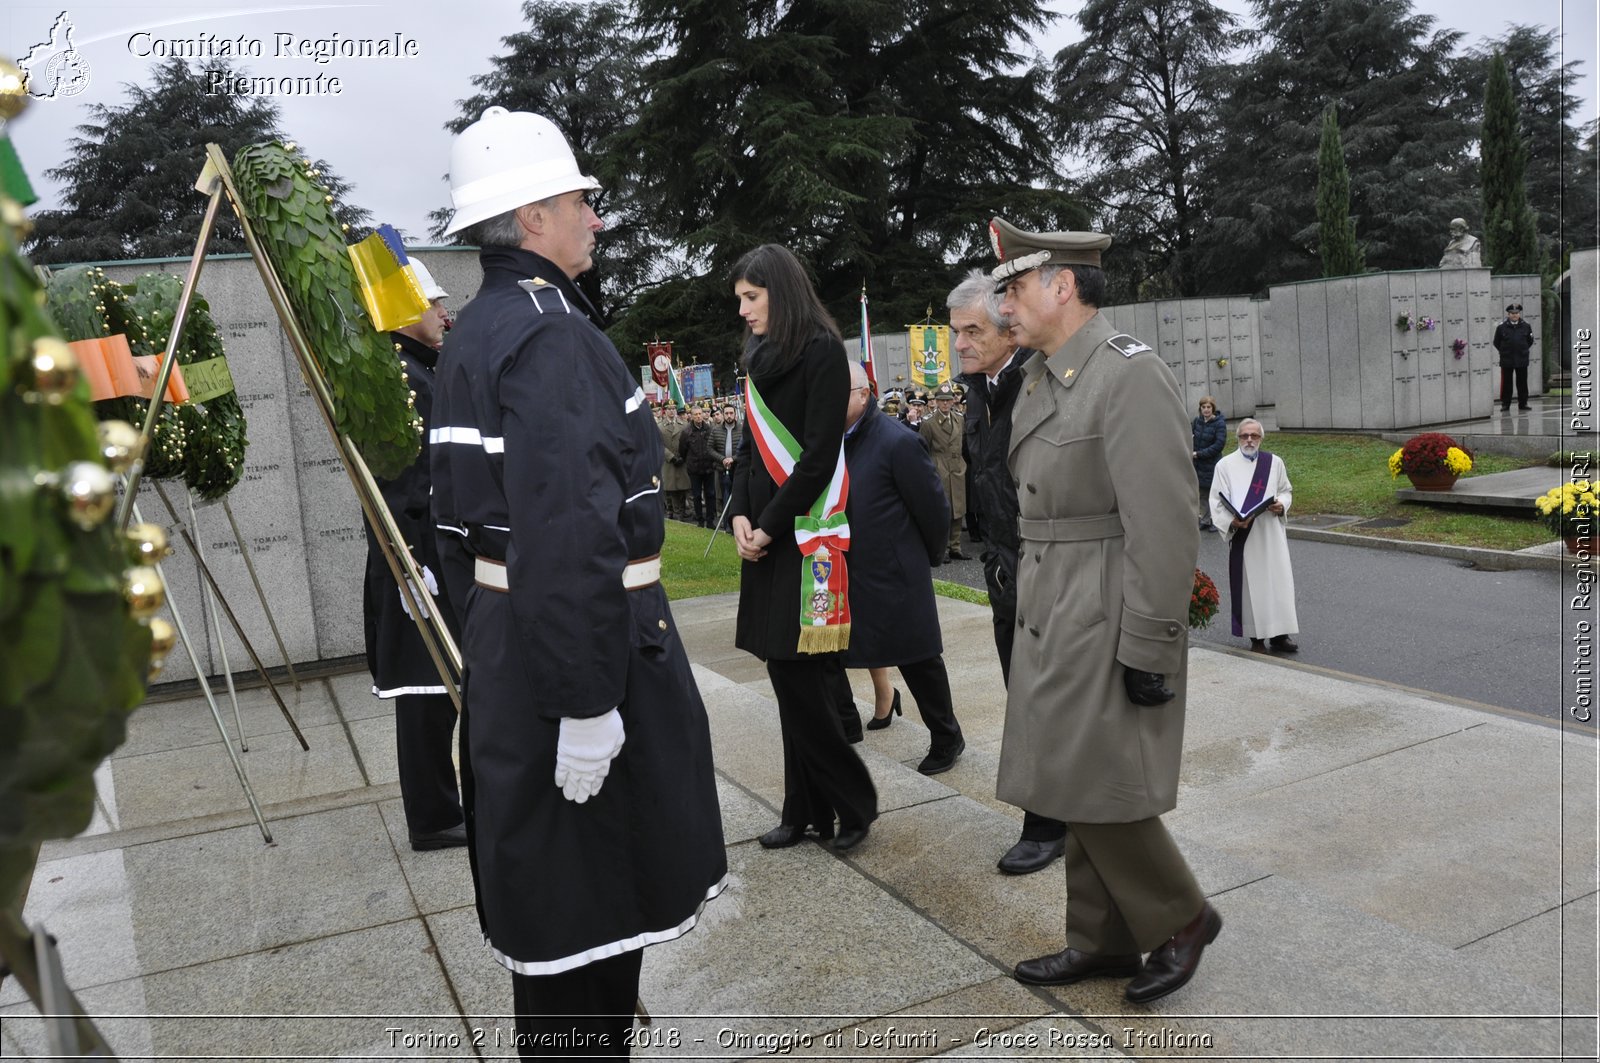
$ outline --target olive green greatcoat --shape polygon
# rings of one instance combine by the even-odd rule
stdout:
[[[1035,353],[1026,364],[1014,412],[1008,464],[1018,488],[1021,532],[1017,618],[996,796],[1010,803],[1066,822],[1123,823],[1154,817],[1175,807],[1184,726],[1188,607],[1199,540],[1192,509],[1194,475],[1187,413],[1169,370],[1155,353],[1096,314],[1053,354]],[[1177,697],[1160,707],[1135,707],[1124,693],[1123,666],[1162,674]]]
[[[677,457],[679,441],[686,427],[685,422],[681,420],[660,422],[658,426],[662,439],[665,455],[661,479],[663,492],[688,491],[690,484],[686,464],[681,461],[674,463],[673,458]]]
[[[916,427],[922,437],[928,444],[933,461],[950,506],[952,520],[959,520],[966,512],[965,502],[966,486],[965,480],[966,464],[962,456],[963,432],[963,417],[952,410],[949,414],[925,413],[922,420]]]

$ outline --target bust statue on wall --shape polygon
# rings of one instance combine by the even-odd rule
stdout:
[[[1463,218],[1454,218],[1450,223],[1451,240],[1445,248],[1439,264],[1439,268],[1481,268],[1481,241],[1467,231],[1467,224]]]

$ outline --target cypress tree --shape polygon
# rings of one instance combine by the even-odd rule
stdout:
[[[1484,264],[1498,273],[1538,273],[1538,258],[1535,216],[1527,201],[1525,178],[1528,151],[1519,132],[1518,111],[1504,57],[1497,52],[1491,62],[1485,95],[1482,134],[1482,198],[1484,214]]]
[[[1324,110],[1318,163],[1317,212],[1319,224],[1319,245],[1324,277],[1340,277],[1365,272],[1365,262],[1355,237],[1355,222],[1350,216],[1350,179],[1339,131],[1336,103],[1329,102]]]

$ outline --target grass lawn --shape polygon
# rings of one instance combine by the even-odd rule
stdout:
[[[1293,513],[1297,515],[1331,514],[1407,520],[1404,526],[1378,529],[1341,526],[1335,530],[1375,537],[1513,550],[1551,541],[1556,537],[1536,519],[1531,505],[1525,518],[1453,506],[1446,507],[1398,501],[1393,492],[1410,484],[1403,478],[1392,479],[1385,463],[1397,446],[1381,440],[1360,436],[1270,433],[1266,448],[1284,458],[1294,489]],[[1468,477],[1544,464],[1541,460],[1479,455]],[[1231,430],[1226,452],[1233,450],[1237,443]]]
[[[1409,483],[1389,477],[1386,461],[1396,446],[1381,440],[1362,436],[1271,433],[1266,446],[1285,460],[1295,491],[1293,511],[1296,515],[1328,514],[1405,520],[1405,525],[1392,528],[1358,528],[1341,525],[1337,530],[1373,537],[1516,550],[1555,540],[1555,536],[1534,517],[1531,505],[1525,519],[1469,509],[1399,502],[1393,492]],[[738,591],[739,561],[730,534],[719,531],[708,556],[703,558],[711,532],[682,522],[667,521],[662,580],[672,600]],[[1541,460],[1485,455],[1475,458],[1472,476],[1544,464]],[[985,592],[934,578],[937,594],[987,605]],[[1227,453],[1238,443],[1230,430]]]
[[[662,582],[670,600],[674,600],[734,592],[739,589],[740,563],[730,535],[726,531],[718,532],[708,556],[702,558],[712,534],[707,530],[669,519],[666,523],[666,536],[662,551]],[[933,582],[936,594],[985,605],[989,602],[986,592],[935,578]]]

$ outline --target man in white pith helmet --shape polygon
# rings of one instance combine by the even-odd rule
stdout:
[[[376,697],[394,703],[397,763],[410,844],[417,852],[466,846],[467,840],[452,751],[457,715],[456,707],[434,666],[406,602],[368,525],[368,550],[364,584],[364,630],[366,655]],[[436,575],[440,567],[430,514],[430,464],[427,431],[431,426],[435,367],[446,324],[445,292],[420,260],[412,258],[410,264],[429,305],[419,320],[391,332],[391,339],[402,364],[424,432],[423,446],[415,462],[394,479],[376,481],[386,503],[421,571],[425,587],[411,589],[425,609],[439,609],[456,640],[461,637],[449,601],[442,598]]]
[[[600,221],[587,200],[595,179],[581,173],[562,133],[543,116],[493,107],[454,139],[450,169],[455,215],[447,232],[465,231],[480,248],[484,284],[459,317],[440,358],[432,429],[433,509],[446,585],[462,619],[466,696],[461,719],[461,770],[478,910],[487,945],[512,973],[520,1052],[626,1055],[644,946],[674,939],[692,929],[704,904],[724,888],[726,866],[706,715],[659,578],[664,522],[660,493],[661,440],[641,388],[599,326],[599,314],[573,281],[589,267]]]

